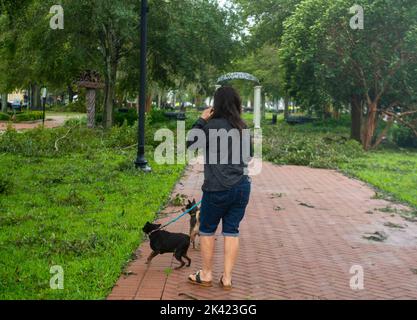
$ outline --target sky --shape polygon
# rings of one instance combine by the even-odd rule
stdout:
[[[228,1],[229,3],[229,0],[218,0],[218,3],[221,4],[219,5],[223,7]]]

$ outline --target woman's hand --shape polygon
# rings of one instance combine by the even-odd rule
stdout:
[[[214,111],[212,107],[207,109],[202,113],[201,118],[205,120],[205,121],[209,121],[212,117],[213,115],[213,111]]]

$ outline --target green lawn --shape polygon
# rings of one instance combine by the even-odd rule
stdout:
[[[136,128],[115,128],[108,133],[78,128],[72,130],[70,134],[58,143],[59,151],[55,151],[54,142],[68,132],[67,128],[36,130],[20,133],[9,132],[0,137],[0,299],[104,299],[110,292],[126,264],[142,240],[141,228],[146,221],[151,221],[168,200],[173,187],[183,173],[184,165],[161,166],[151,162],[153,174],[143,174],[134,168],[135,148],[125,148],[135,143]],[[64,268],[64,290],[50,290],[50,268],[56,264]],[[151,152],[147,159],[153,160]]]
[[[86,117],[86,115],[85,113],[73,112],[63,112],[51,111],[47,111],[46,114],[47,118],[49,116],[59,116],[71,118],[74,117]]]
[[[407,202],[417,207],[417,151],[413,152],[402,151],[402,152],[386,150],[384,151],[372,152],[349,163],[343,163],[340,167],[343,171],[371,184],[379,189],[392,195],[397,199],[401,201]]]

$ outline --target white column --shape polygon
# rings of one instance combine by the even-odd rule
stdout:
[[[176,108],[177,96],[176,91],[174,91],[173,96],[173,108],[175,109]]]
[[[210,103],[209,106],[212,107],[214,106],[214,96],[210,99]],[[215,86],[215,93],[219,88],[223,87],[221,85],[217,84]]]
[[[262,95],[261,97],[262,86],[256,86],[254,89],[255,93],[254,94],[254,125],[256,129],[260,129],[261,127],[261,113]]]

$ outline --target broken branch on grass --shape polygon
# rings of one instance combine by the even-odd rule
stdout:
[[[59,151],[58,144],[59,141],[65,139],[67,137],[74,127],[71,127],[66,134],[62,137],[58,138],[55,142],[55,149],[57,153]]]

